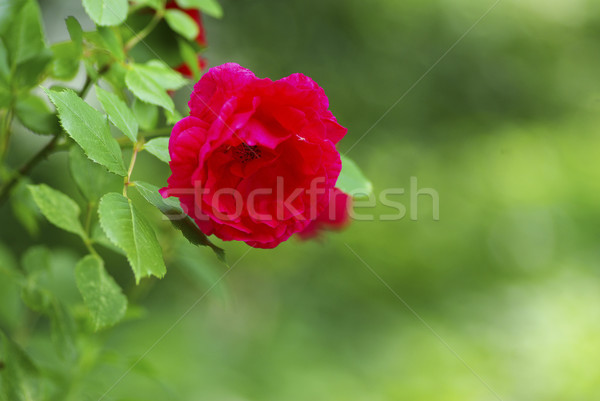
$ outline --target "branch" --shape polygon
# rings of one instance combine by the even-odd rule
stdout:
[[[33,167],[46,158],[53,151],[60,136],[60,134],[56,134],[49,143],[36,154],[17,171],[16,171],[6,183],[0,187],[0,205],[2,205],[7,199],[13,187],[18,183],[21,178],[29,173]]]

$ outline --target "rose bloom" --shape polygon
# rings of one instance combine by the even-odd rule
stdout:
[[[169,146],[171,175],[167,187],[161,190],[162,195],[178,197],[183,208],[195,221],[206,235],[213,234],[225,241],[240,240],[251,246],[261,248],[273,248],[297,232],[306,238],[315,236],[321,228],[340,228],[348,221],[349,196],[334,187],[342,167],[340,156],[335,146],[347,132],[328,109],[328,99],[323,90],[309,77],[297,73],[276,81],[267,78],[259,79],[250,71],[233,62],[209,69],[195,86],[189,102],[190,115],[176,124],[170,137]]]

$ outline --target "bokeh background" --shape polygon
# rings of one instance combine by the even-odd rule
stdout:
[[[91,371],[82,365],[72,381],[86,400],[97,400],[110,389],[104,400],[304,401],[309,400],[373,401],[378,400],[591,400],[600,398],[600,114],[600,3],[596,0],[503,0],[372,129],[373,124],[491,7],[494,1],[452,0],[223,0],[224,19],[205,18],[210,66],[235,61],[273,80],[299,71],[314,78],[328,93],[332,111],[349,131],[339,148],[361,166],[378,192],[387,188],[410,188],[410,177],[440,193],[440,220],[434,222],[430,197],[420,197],[417,220],[355,222],[345,232],[329,234],[317,242],[289,241],[274,250],[251,250],[243,244],[224,243],[232,271],[219,281],[226,269],[208,250],[183,247],[165,225],[166,255],[173,255],[166,278],[133,290],[130,270],[123,258],[105,249],[103,255],[133,301],[127,322],[89,341],[88,352],[103,361]],[[36,243],[51,243],[55,269],[67,278],[83,251],[74,238],[41,221],[40,232],[32,237],[3,211],[0,219],[2,240],[18,253]],[[91,26],[78,0],[45,0],[41,2],[47,34],[53,42],[68,38],[63,18],[71,14]],[[36,170],[35,178],[74,193],[61,179],[68,173],[66,155],[57,155]],[[164,184],[169,171],[146,155],[134,174],[156,185]],[[11,158],[17,162],[42,140],[23,133]],[[145,358],[111,389],[112,384],[143,354]],[[75,289],[67,286],[62,293],[79,303]],[[388,214],[394,210],[379,204],[373,213]],[[178,94],[182,111],[190,90]],[[394,198],[409,207],[409,193]]]

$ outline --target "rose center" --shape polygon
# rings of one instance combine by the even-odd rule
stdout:
[[[253,160],[260,158],[262,154],[261,149],[256,145],[252,146],[245,144],[247,143],[242,143],[242,144],[235,146],[232,150],[233,157],[240,162],[244,164]]]

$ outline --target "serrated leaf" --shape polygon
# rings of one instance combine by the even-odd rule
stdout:
[[[147,151],[155,156],[162,161],[167,163],[170,161],[170,157],[168,148],[169,144],[169,137],[161,137],[152,139],[143,145],[143,150]]]
[[[78,235],[85,239],[86,235],[79,220],[80,208],[71,198],[59,191],[51,188],[43,183],[39,185],[31,185],[28,187],[32,194],[34,201],[44,216],[54,225],[64,230]]]
[[[134,206],[130,200],[117,193],[108,193],[102,197],[98,211],[101,225],[108,238],[116,245],[125,251],[128,260],[133,270],[137,284],[144,277],[150,276],[163,277],[166,271],[161,248],[151,225]]]
[[[178,9],[168,9],[165,13],[165,19],[167,23],[173,31],[179,34],[189,40],[195,39],[198,35],[199,31],[199,27],[194,19],[184,12]]]
[[[17,117],[25,127],[36,133],[49,135],[58,133],[60,129],[59,123],[56,114],[52,112],[44,100],[33,94],[28,94],[18,98],[15,107],[15,113]]]
[[[102,166],[89,160],[78,146],[72,146],[69,152],[69,164],[71,175],[84,196],[88,201],[94,204],[106,193],[117,190],[122,186],[122,178],[110,173]]]
[[[11,34],[5,35],[6,45],[9,52],[12,65],[18,65],[27,60],[34,57],[46,47],[44,40],[41,21],[41,15],[39,7],[35,0],[28,0],[16,15],[11,19],[11,23],[8,30]]]
[[[151,184],[141,181],[134,182],[134,183],[137,190],[150,204],[158,208],[163,214],[174,217],[179,217],[183,215],[183,211],[179,205],[179,202],[174,198],[163,198],[159,192],[159,188]]]
[[[353,160],[341,155],[342,166],[342,170],[337,180],[336,187],[356,198],[369,197],[372,193],[373,189],[372,184],[365,176]]]
[[[173,198],[163,198],[159,193],[158,187],[141,181],[136,181],[134,184],[139,193],[152,205],[159,209],[170,221],[174,227],[180,231],[189,242],[195,245],[206,246],[210,247],[221,261],[226,263],[225,256],[225,251],[221,248],[213,244],[203,232],[198,227],[190,217],[185,215],[183,211],[179,205],[179,201]]]
[[[122,319],[127,309],[127,299],[123,294],[121,289],[111,276],[105,271],[103,260],[96,256],[88,255],[79,261],[76,267],[75,273],[77,286],[89,311],[96,330],[106,327],[112,326]]]
[[[82,148],[90,159],[107,167],[109,171],[122,176],[126,176],[126,170],[123,163],[121,151],[119,145],[112,135],[103,115],[85,102],[73,90],[67,90],[60,92],[45,89],[47,94],[56,107],[63,127],[67,132]]]
[[[164,90],[176,90],[186,85],[188,82],[180,73],[174,70],[162,61],[155,59],[153,59],[144,64],[136,64],[135,67],[139,70],[143,71],[143,73],[150,77],[160,85]]]
[[[115,94],[96,86],[96,94],[105,111],[114,125],[133,142],[137,141],[138,128],[139,128],[137,120],[127,105]]]
[[[174,109],[174,105],[173,101],[162,86],[154,80],[154,78],[138,65],[134,65],[126,72],[125,81],[127,86],[136,97],[145,102],[159,106],[171,111]]]
[[[140,127],[144,130],[148,131],[153,129],[157,126],[159,114],[158,109],[155,105],[146,103],[135,98],[133,105],[132,110]]]
[[[219,3],[215,0],[176,0],[177,4],[182,8],[195,9],[199,9],[204,13],[213,17],[217,18],[221,18],[223,15],[223,11]]]
[[[97,25],[108,26],[118,25],[124,22],[127,16],[128,10],[128,0],[83,0],[83,5],[86,12]]]

